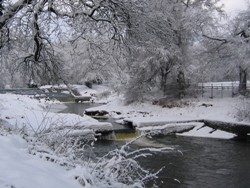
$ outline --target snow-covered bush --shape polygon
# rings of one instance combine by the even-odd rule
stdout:
[[[153,154],[150,152],[160,152],[171,149],[169,148],[158,148],[160,149],[152,148],[146,148],[135,150],[130,150],[129,147],[134,141],[142,137],[141,136],[123,145],[120,149],[116,149],[111,151],[105,155],[96,162],[96,166],[93,169],[93,174],[103,183],[107,185],[113,185],[116,187],[124,187],[125,185],[129,187],[134,187],[138,188],[141,187],[145,187],[147,182],[157,178],[157,174],[161,171],[161,169],[154,173],[149,172],[149,171],[142,168],[136,159],[143,157],[146,157]]]
[[[59,117],[53,116],[52,117],[47,114],[45,114],[42,120],[39,124],[36,129],[27,121],[27,125],[33,130],[29,133],[35,138],[37,142],[42,143],[52,150],[55,155],[60,156],[66,157],[71,160],[76,159],[76,154],[84,151],[84,146],[95,139],[95,133],[93,129],[88,128],[88,126],[81,125],[80,121],[70,125],[67,119],[60,116]],[[27,133],[24,129],[24,133],[27,134]]]
[[[97,188],[104,187],[102,188],[111,187],[145,187],[146,182],[157,177],[157,173],[151,173],[140,166],[136,160],[140,157],[145,157],[152,154],[149,152],[153,148],[148,148],[131,151],[129,147],[132,141],[123,146],[119,149],[112,150],[102,157],[98,158],[95,156],[93,144],[94,144],[94,131],[88,128],[88,126],[85,127],[75,124],[71,126],[65,126],[69,123],[66,119],[51,117],[48,113],[44,115],[42,120],[38,122],[38,125],[34,125],[28,120],[26,124],[32,131],[26,131],[25,126],[21,129],[16,129],[26,140],[29,144],[28,152],[33,155],[37,156],[42,159],[51,162],[67,167],[71,171],[73,178],[85,187]],[[166,148],[161,149],[154,149],[154,151],[161,151]]]
[[[240,121],[246,121],[250,122],[250,102],[247,98],[243,98],[241,104],[240,102],[240,106],[237,109],[236,118]]]
[[[93,142],[82,141],[81,136],[75,137],[69,137],[65,136],[60,138],[57,142],[51,142],[50,138],[55,136],[58,137],[55,132],[49,132],[50,136],[44,136],[45,134],[40,132],[35,135],[35,137],[26,136],[26,140],[32,143],[29,152],[34,155],[38,155],[40,158],[66,166],[70,169],[73,177],[84,187],[99,188],[114,187],[118,188],[133,187],[135,188],[146,187],[146,183],[157,178],[157,174],[162,170],[152,173],[147,170],[143,169],[137,161],[138,158],[145,157],[152,155],[152,152],[163,152],[172,148],[146,148],[135,150],[131,150],[130,145],[135,141],[146,135],[143,135],[114,150],[110,151],[104,156],[99,158],[95,157],[93,150]],[[92,155],[88,153],[92,151]]]

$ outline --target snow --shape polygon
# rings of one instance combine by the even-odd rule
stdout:
[[[162,133],[171,133],[180,132],[200,126],[200,125],[202,126],[205,124],[198,122],[189,122],[187,123],[170,123],[165,125],[159,126],[161,125],[157,126],[140,127],[139,126],[138,130],[143,131],[152,131],[157,130],[155,131],[160,130],[164,132]]]
[[[112,99],[110,95],[112,94],[112,93],[109,87],[102,85],[98,85],[94,84],[91,89],[84,85],[72,85],[72,88],[76,89],[80,94],[82,96],[88,97],[92,97],[93,100],[97,103],[106,103],[111,101]]]
[[[149,102],[141,103],[137,103],[129,105],[124,105],[124,101],[122,97],[117,97],[116,99],[109,103],[101,106],[87,109],[87,111],[93,111],[102,110],[110,112],[120,112],[122,115],[112,115],[117,119],[121,118],[140,117],[155,117],[159,118],[168,116],[168,118],[174,119],[173,117],[178,120],[179,118],[186,117],[193,119],[209,119],[211,118],[215,120],[223,120],[228,119],[226,120],[236,121],[235,117],[233,116],[235,113],[237,105],[242,100],[239,98],[234,98],[212,99],[196,99],[188,100],[187,98],[188,105],[181,107],[168,108],[164,108],[158,105],[153,105]],[[206,107],[201,104],[211,104],[211,107]]]
[[[9,130],[24,131],[25,134],[31,135],[35,135],[40,132],[44,132],[43,136],[48,135],[48,139],[56,140],[60,139],[63,143],[62,136],[66,138],[74,136],[82,136],[87,139],[94,139],[94,131],[109,130],[113,130],[112,124],[108,123],[100,122],[88,116],[80,116],[73,114],[62,114],[49,111],[52,104],[58,107],[53,111],[57,111],[64,106],[60,102],[43,99],[37,99],[29,96],[9,94],[0,94],[0,168],[0,187],[13,187],[17,188],[21,187],[30,188],[52,188],[56,187],[65,188],[72,187],[76,188],[81,186],[78,180],[76,181],[75,176],[79,177],[78,170],[74,169],[69,170],[65,167],[59,166],[60,163],[52,163],[45,160],[44,154],[34,155],[38,152],[32,152],[33,155],[29,155],[30,147],[37,147],[38,143],[29,144],[19,136],[11,133],[5,133],[1,128],[3,126]],[[90,176],[90,172],[83,165],[81,168],[82,172],[80,173]],[[52,138],[49,137],[49,131],[52,131]],[[56,155],[51,152],[51,156],[57,158]],[[64,159],[56,159],[59,161],[64,161]],[[42,159],[37,156],[43,156]],[[96,187],[94,186],[85,186],[88,187]]]
[[[67,86],[64,84],[60,84],[58,85],[45,85],[38,87],[41,89],[67,89]]]
[[[66,127],[72,127],[72,129],[78,128],[82,130],[86,129],[95,130],[93,131],[100,130],[113,130],[112,124],[108,123],[99,122],[96,120],[88,116],[81,116],[73,114],[66,114],[51,112],[49,106],[55,103],[60,103],[53,101],[49,101],[45,99],[40,99],[38,100],[34,98],[28,96],[9,94],[0,94],[0,102],[1,110],[0,119],[4,120],[11,128],[16,128],[23,129],[31,133],[36,133],[37,131],[41,131],[50,128],[61,127],[59,126]]]
[[[167,123],[175,123],[179,121],[187,122],[188,121],[198,121],[198,119],[195,119],[191,117],[185,116],[153,116],[149,117],[140,117],[126,118],[122,121],[126,122],[130,122],[134,124],[132,125],[138,128],[151,126],[153,127],[161,125],[165,125]]]
[[[227,139],[231,139],[235,137],[236,135],[232,133],[227,133],[229,132],[219,130],[215,130],[209,127],[205,126],[204,127],[204,123],[195,121],[192,122],[192,119],[181,119],[183,118],[178,119],[172,118],[167,118],[163,121],[156,120],[155,122],[153,117],[152,120],[148,119],[149,121],[143,119],[145,118],[140,118],[135,120],[137,121],[133,121],[133,119],[129,119],[134,123],[135,123],[136,128],[140,131],[158,131],[159,133],[164,135],[171,134],[175,133],[177,135],[184,136],[203,137],[214,138]],[[185,122],[188,121],[187,123],[182,123]],[[154,124],[156,125],[158,126],[154,126]]]
[[[21,187],[28,188],[53,188],[58,187],[63,188],[67,188],[71,187],[78,188],[82,187],[74,178],[71,174],[71,172],[66,170],[65,168],[53,163],[42,160],[36,156],[28,154],[28,144],[20,136],[16,135],[5,135],[0,137],[0,169],[1,167],[0,176],[0,187],[13,187],[17,188]]]
[[[237,135],[234,134],[219,130],[214,131],[212,128],[208,127],[203,127],[203,125],[198,125],[193,129],[187,132],[181,133],[177,133],[177,135],[186,136],[207,137],[212,138],[229,139],[233,138]]]
[[[128,122],[132,122],[135,127],[140,130],[143,128],[145,130],[156,130],[154,129],[162,130],[166,133],[168,128],[169,128],[167,124],[174,123],[179,126],[183,128],[181,123],[186,122],[194,121],[195,128],[193,130],[177,135],[217,138],[229,139],[235,136],[234,134],[223,131],[218,130],[213,132],[211,128],[207,127],[201,128],[197,125],[197,121],[207,119],[205,120],[219,121],[230,122],[235,124],[239,123],[235,115],[237,113],[237,109],[239,105],[242,101],[242,97],[228,98],[221,98],[211,99],[207,98],[191,99],[182,100],[188,104],[184,106],[178,107],[168,108],[164,108],[158,105],[153,105],[149,102],[130,104],[132,105],[124,105],[124,101],[122,97],[118,97],[110,103],[97,107],[87,109],[87,111],[91,111],[102,110],[108,111],[111,116],[116,119],[118,123]]]

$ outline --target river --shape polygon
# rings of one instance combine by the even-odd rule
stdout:
[[[157,185],[163,188],[167,187],[174,188],[202,188],[239,188],[245,188],[250,187],[250,141],[240,142],[229,140],[205,138],[191,137],[175,136],[170,136],[158,137],[151,139],[144,138],[141,142],[140,140],[131,145],[132,150],[145,147],[160,147],[169,146],[175,148],[175,151],[164,153],[154,153],[153,156],[145,158],[139,160],[140,164],[145,168],[155,172],[163,166],[166,167],[160,173],[157,181]],[[103,140],[96,143],[94,152],[98,155],[102,155],[115,148],[125,143],[125,141],[107,140]],[[67,103],[68,108],[62,112],[69,112],[79,114],[81,115],[86,108],[92,107],[92,104],[83,104]],[[148,187],[151,187],[150,182]]]

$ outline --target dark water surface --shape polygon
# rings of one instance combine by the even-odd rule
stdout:
[[[60,112],[63,113],[73,113],[79,115],[81,115],[81,117],[86,109],[98,106],[100,106],[100,104],[92,103],[76,103],[72,101],[68,103],[66,103],[64,104],[68,107]]]
[[[135,143],[130,147],[133,149],[137,149],[145,147],[160,147],[169,146],[175,148],[176,150],[172,152],[162,153],[154,153],[153,156],[145,158],[139,160],[140,164],[145,168],[155,172],[163,166],[166,166],[159,175],[157,182],[158,187],[167,188],[183,188],[187,187],[194,188],[246,188],[250,187],[250,141],[240,142],[229,140],[205,138],[174,136],[166,136],[150,139],[145,139]],[[98,155],[104,155],[109,151],[125,143],[121,141],[98,141],[95,146],[94,152]],[[81,115],[86,107],[86,104],[76,104],[72,103],[68,109],[64,112],[69,112],[79,114]],[[90,103],[88,107],[92,107]]]
[[[162,165],[166,167],[160,175],[160,181],[163,181],[160,187],[208,187],[221,188],[225,187],[230,188],[243,187],[250,187],[250,143],[234,142],[235,141],[203,138],[181,137],[179,136],[175,137],[170,137],[160,138],[156,141],[168,145],[175,145],[177,149],[183,153],[182,155],[176,152],[175,153],[159,154],[151,158],[143,159],[143,166],[154,169],[160,168]],[[179,181],[175,181],[176,178]]]
[[[245,188],[250,187],[250,142],[237,142],[229,140],[213,139],[192,137],[172,136],[167,136],[160,138],[155,138],[151,140],[144,139],[141,143],[135,143],[130,147],[133,149],[137,149],[152,146],[152,147],[159,146],[167,146],[174,147],[177,151],[162,153],[155,153],[149,157],[140,159],[139,162],[145,169],[149,169],[153,172],[155,172],[163,166],[165,166],[162,172],[161,171],[157,180],[157,185],[163,188],[167,187],[174,188],[182,188],[186,187],[195,188]],[[120,146],[123,142],[111,141],[98,141],[95,147],[95,152],[99,155],[104,155],[110,150]]]

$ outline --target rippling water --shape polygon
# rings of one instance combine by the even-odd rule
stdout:
[[[130,148],[135,149],[146,147],[162,147],[169,146],[175,148],[175,151],[163,153],[155,153],[150,157],[144,158],[139,160],[140,164],[145,168],[155,172],[165,165],[165,167],[157,180],[157,185],[162,188],[169,187],[173,188],[177,187],[185,188],[183,187],[198,188],[245,188],[250,187],[250,142],[237,142],[229,140],[213,139],[175,136],[165,136],[167,137],[155,138],[152,140],[143,139],[145,140],[134,143]],[[95,152],[99,155],[103,155],[108,151],[123,144],[122,142],[110,141],[101,141],[96,144]]]

